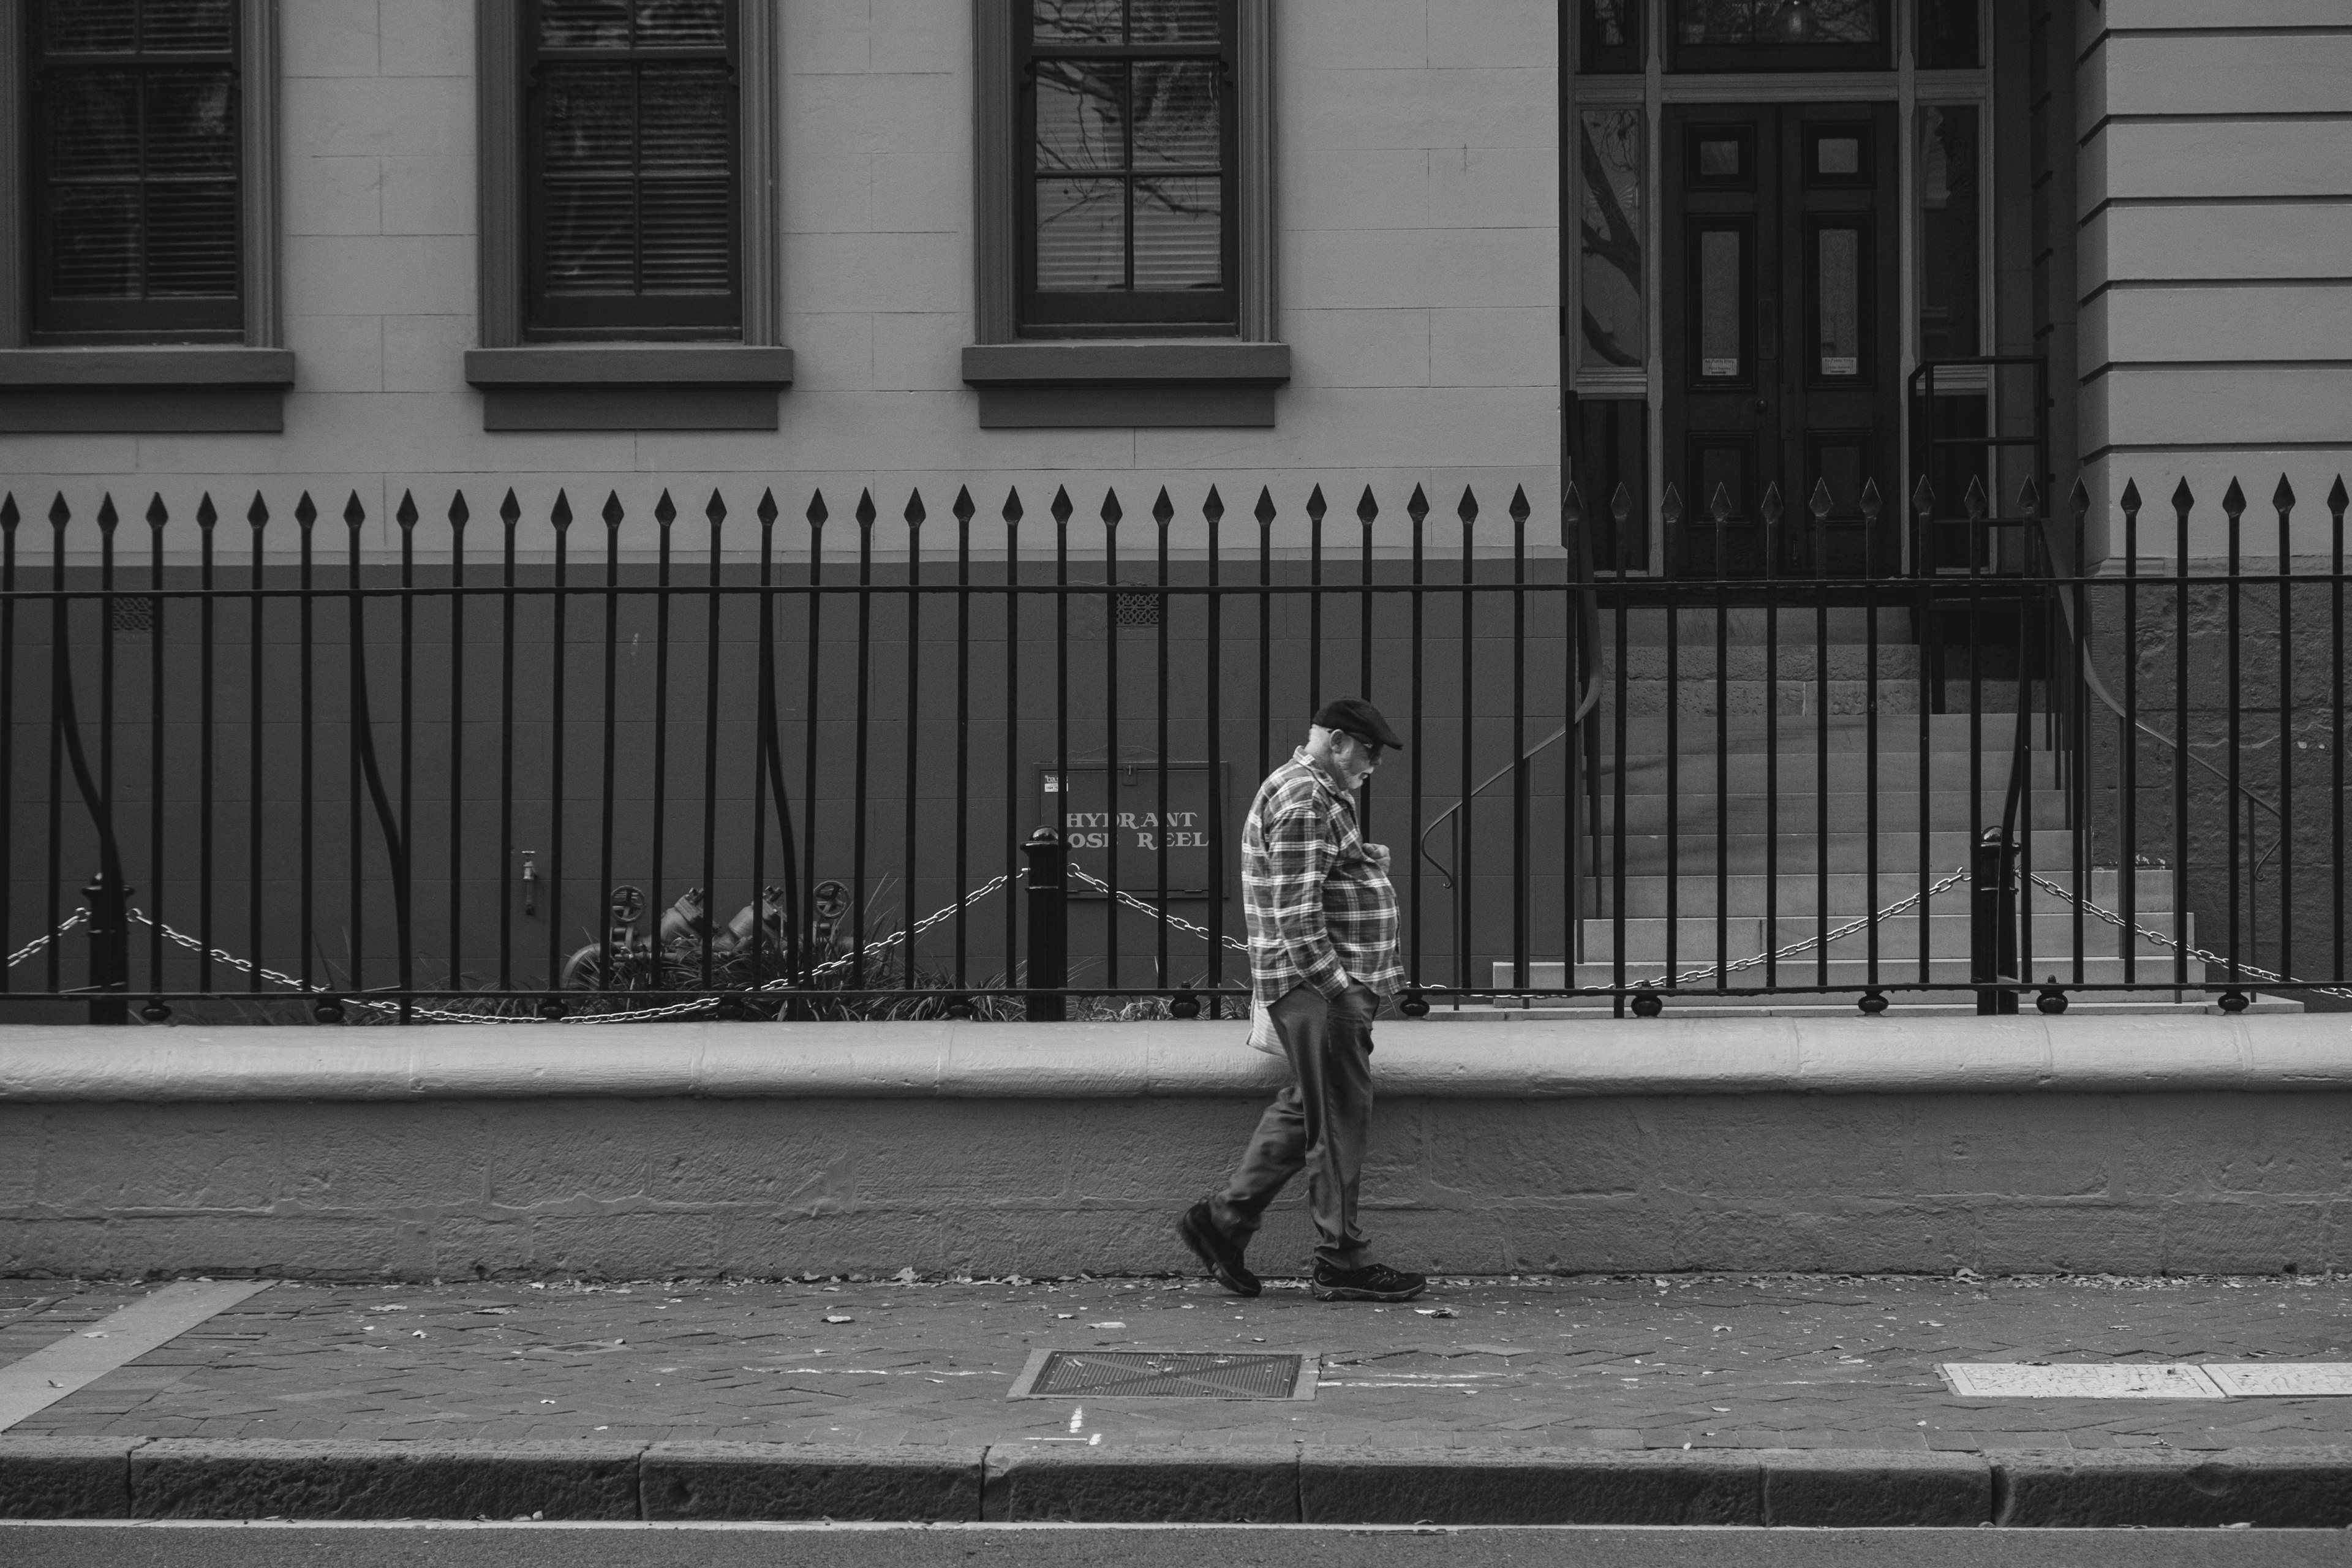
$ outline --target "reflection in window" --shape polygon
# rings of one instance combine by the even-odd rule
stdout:
[[[1742,233],[1733,229],[1709,229],[1699,235],[1700,372],[1701,379],[1737,379],[1742,373]]]
[[[1646,331],[1642,238],[1644,114],[1637,108],[1590,110],[1582,113],[1580,156],[1582,189],[1580,230],[1582,344],[1580,363],[1587,368],[1637,367],[1645,363]]]
[[[1861,235],[1853,228],[1839,227],[1821,229],[1818,237],[1818,289],[1816,308],[1819,332],[1818,374],[1824,378],[1856,378],[1861,373]]]
[[[1872,44],[1880,40],[1879,0],[1676,0],[1679,40],[1685,46],[1744,46],[1782,44]]]
[[[1928,69],[1976,68],[1980,62],[1977,0],[1920,0],[1916,51],[1918,67]]]
[[[1642,69],[1641,0],[1583,0],[1580,69],[1588,72],[1633,72]]]
[[[1972,106],[1928,106],[1919,110],[1919,338],[1921,357],[1927,361],[1979,354],[1979,242],[1978,110]]]
[[[1030,0],[1027,45],[1031,96],[1028,314],[1034,318],[1078,321],[1135,320],[1170,312],[1170,320],[1217,320],[1229,310],[1226,252],[1229,222],[1227,5],[1221,0]],[[1135,300],[1142,294],[1160,297],[1149,309]]]

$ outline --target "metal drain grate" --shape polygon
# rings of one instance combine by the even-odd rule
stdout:
[[[1012,1398],[1054,1398],[1082,1394],[1093,1397],[1183,1397],[1233,1399],[1312,1399],[1315,1389],[1315,1358],[1298,1354],[1225,1354],[1186,1352],[1045,1351],[1035,1352],[1008,1396]]]

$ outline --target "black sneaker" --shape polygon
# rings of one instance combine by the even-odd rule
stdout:
[[[1262,1291],[1261,1280],[1244,1266],[1243,1249],[1234,1244],[1215,1224],[1208,1200],[1202,1200],[1181,1215],[1176,1225],[1180,1237],[1214,1279],[1229,1291],[1242,1297],[1257,1297]]]
[[[1401,1302],[1412,1300],[1424,1290],[1428,1280],[1421,1275],[1402,1271],[1381,1264],[1370,1264],[1349,1270],[1338,1269],[1319,1260],[1315,1265],[1310,1286],[1313,1296],[1319,1300],[1356,1300],[1380,1302]]]

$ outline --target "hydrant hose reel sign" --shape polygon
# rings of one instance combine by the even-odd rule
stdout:
[[[1160,898],[1160,859],[1163,844],[1166,856],[1166,898],[1200,900],[1211,897],[1214,849],[1211,834],[1211,770],[1206,763],[1072,763],[1066,776],[1053,764],[1041,765],[1038,822],[1062,832],[1072,866],[1140,899]],[[1072,898],[1103,898],[1097,890],[1073,877],[1069,891]],[[1223,829],[1229,838],[1238,826],[1230,805]]]

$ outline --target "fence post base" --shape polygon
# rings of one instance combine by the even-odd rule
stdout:
[[[89,1003],[89,1022],[94,1026],[119,1026],[130,1024],[129,1000],[128,902],[131,889],[103,868],[82,890],[91,910],[87,930],[89,945],[89,982],[93,996]]]
[[[1067,1015],[1066,984],[1066,858],[1062,839],[1055,830],[1040,826],[1024,847],[1026,862],[1027,928],[1025,1016],[1030,1022],[1066,1022]]]

